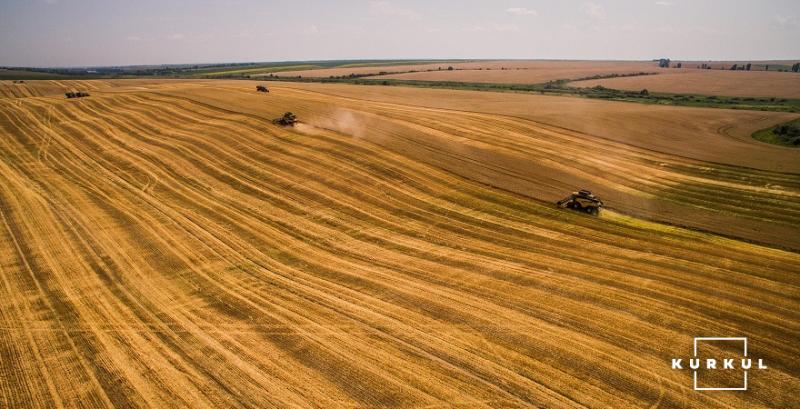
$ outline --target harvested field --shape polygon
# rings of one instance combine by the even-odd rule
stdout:
[[[536,61],[514,68],[502,69],[496,66],[489,69],[466,68],[461,70],[445,71],[433,71],[384,75],[370,78],[409,80],[465,82],[480,83],[534,84],[563,79],[579,79],[598,75],[650,73],[656,73],[665,71],[652,62],[614,62],[592,61]]]
[[[478,126],[494,130],[494,120],[500,115],[553,126],[645,149],[702,161],[779,172],[800,173],[799,152],[753,141],[751,135],[754,131],[797,118],[798,114],[766,112],[753,112],[721,109],[674,107],[602,101],[567,97],[542,96],[529,94],[499,93],[395,87],[292,83],[289,87],[324,94],[323,97],[339,97],[340,103],[363,101],[360,105],[367,108],[374,103],[387,103],[441,109],[449,115],[450,111],[479,112],[489,115]],[[220,104],[233,102],[231,97],[221,98],[207,91],[202,97],[218,100]],[[237,104],[244,110],[252,110],[255,105],[246,99]]]
[[[751,60],[729,61],[712,61],[672,60],[670,66],[675,67],[677,63],[682,63],[682,68],[686,69],[687,68],[702,69],[702,65],[704,64],[714,70],[720,69],[725,70],[730,69],[734,63],[738,66],[745,66],[750,63],[752,71],[774,71],[789,70],[794,63],[798,62],[795,60],[761,60],[755,61]]]
[[[271,82],[269,95],[257,94],[249,81],[112,81],[92,89],[92,97],[73,100],[35,94],[0,98],[0,379],[0,407],[388,407],[797,407],[800,311],[800,152],[744,138],[749,132],[797,117],[788,114],[652,106],[566,98],[459,91]],[[749,392],[693,392],[691,371],[670,370],[670,359],[690,355],[693,336],[749,336],[751,356],[764,358],[770,370],[751,372]],[[598,218],[554,208],[551,201],[578,187],[592,188],[611,208]],[[295,112],[303,123],[296,128],[275,127],[269,120],[287,111]]]
[[[647,89],[652,92],[753,97],[800,98],[800,74],[788,72],[742,71],[683,69],[671,69],[659,75],[601,79],[573,82],[570,86],[591,87],[598,85],[614,89],[635,90]]]
[[[122,81],[98,80],[75,80],[67,79],[65,80],[30,80],[20,84],[16,84],[11,81],[0,81],[0,99],[7,98],[42,97],[63,97],[65,92],[73,90],[92,91],[102,89],[108,91],[119,86],[123,86],[129,89],[145,86],[153,86],[157,85],[163,87],[171,84],[186,83],[181,80],[157,79],[159,80],[126,80]],[[200,84],[204,80],[195,80],[194,82]]]
[[[482,61],[458,63],[439,63],[411,65],[336,68],[315,70],[281,72],[275,75],[287,77],[295,76],[312,77],[346,76],[351,74],[362,75],[376,75],[381,72],[397,72],[406,74],[383,75],[378,78],[387,79],[401,79],[482,82],[525,83],[539,83],[551,80],[582,78],[590,76],[617,73],[637,73],[641,71],[652,72],[658,71],[657,63],[651,62],[623,61],[584,61],[513,60],[509,61]],[[453,71],[446,70],[450,66],[454,67]],[[408,71],[423,71],[414,73]]]

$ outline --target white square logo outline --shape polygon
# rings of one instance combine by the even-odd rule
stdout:
[[[721,388],[717,387],[697,387],[697,370],[693,370],[693,389],[699,391],[721,391],[725,390],[732,391],[746,391],[748,388],[748,371],[744,369],[744,387],[733,387],[735,388],[725,387]],[[697,350],[698,340],[703,341],[743,341],[744,345],[743,356],[747,357],[747,337],[695,337],[693,343],[693,356],[697,359]]]

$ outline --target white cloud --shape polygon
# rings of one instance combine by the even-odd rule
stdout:
[[[651,31],[659,33],[668,33],[670,34],[679,32],[679,30],[672,26],[663,26],[663,25],[651,29]]]
[[[582,5],[582,10],[585,14],[594,19],[603,19],[606,17],[606,13],[604,7],[596,3],[587,2]]]
[[[420,14],[411,9],[399,7],[388,1],[371,1],[369,5],[369,11],[371,15],[388,16],[394,16],[412,19],[420,19]]]
[[[520,28],[515,24],[500,24],[493,22],[491,22],[484,25],[479,25],[471,27],[466,31],[477,32],[519,32]]]
[[[790,15],[783,16],[781,15],[775,15],[774,20],[776,22],[782,27],[800,26],[800,20],[796,16]]]
[[[232,34],[233,39],[234,38],[252,38],[253,36],[253,30],[251,29],[242,29]]]
[[[129,35],[131,36],[127,36],[124,38],[128,41],[141,41],[142,39],[141,37],[137,36]]]
[[[628,23],[628,24],[617,25],[613,25],[609,27],[611,30],[620,31],[626,31],[628,32],[637,30],[637,26],[633,24]]]
[[[319,33],[319,30],[317,26],[316,25],[312,25],[308,27],[304,30],[305,35],[306,34],[315,34]]]
[[[176,33],[169,36],[168,35],[168,39],[173,40],[181,40],[185,38],[184,34],[180,33]]]
[[[506,12],[516,15],[523,16],[538,16],[538,12],[535,10],[522,7],[514,7],[506,9]]]
[[[659,6],[663,6],[667,7],[672,6],[676,3],[669,1],[656,1],[655,4]]]

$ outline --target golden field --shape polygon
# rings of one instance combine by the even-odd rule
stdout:
[[[800,151],[759,143],[749,133],[797,117],[791,114],[659,106],[532,95],[330,84],[270,83],[270,94],[256,94],[252,81],[117,81],[0,83],[0,323],[0,407],[703,407],[791,407],[798,406],[800,331]],[[692,391],[691,371],[670,370],[670,358],[688,356],[696,336],[746,336],[752,356],[764,358],[770,370],[752,371],[748,393]],[[557,208],[551,203],[577,188],[589,188],[603,198],[607,207],[598,218]],[[269,121],[286,111],[295,112],[303,123],[294,128],[280,128]],[[70,88],[91,90],[91,97],[67,101],[61,93]]]
[[[685,62],[685,68],[659,68],[656,62],[642,61],[500,61],[491,63],[452,64],[456,70],[436,70],[442,63],[408,68],[402,66],[390,67],[364,67],[356,71],[352,69],[335,69],[288,72],[281,75],[319,77],[347,75],[351,73],[362,74],[374,74],[373,79],[515,84],[539,84],[556,80],[575,80],[599,75],[649,73],[656,74],[586,80],[571,82],[569,86],[582,87],[592,87],[600,85],[608,88],[635,91],[646,89],[652,92],[748,97],[800,98],[800,75],[791,72],[763,71],[763,62],[753,62],[758,66],[751,71],[734,71],[718,69],[722,66],[729,67],[732,63],[710,63],[715,69],[709,70],[695,69],[695,62]],[[389,75],[377,75],[379,71],[397,72]],[[774,63],[793,64],[781,61]],[[408,72],[413,69],[419,72]]]
[[[683,69],[675,69],[663,70],[660,75],[656,75],[592,80],[573,82],[570,86],[589,87],[600,85],[610,88],[628,90],[637,90],[646,89],[650,91],[671,93],[750,97],[800,98],[800,74],[791,72],[744,71]]]
[[[279,72],[274,74],[283,77],[301,76],[322,78],[331,76],[364,75],[376,75],[381,72],[398,73],[394,75],[382,75],[377,78],[432,80],[476,82],[535,83],[568,78],[572,79],[604,74],[621,73],[658,72],[657,63],[646,61],[607,61],[539,60],[492,60],[486,61],[418,64],[410,65],[386,65],[366,67],[349,67]],[[455,69],[452,72],[446,69],[451,66]],[[409,71],[420,71],[413,74]]]

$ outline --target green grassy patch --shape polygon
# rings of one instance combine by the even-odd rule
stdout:
[[[321,78],[275,77],[265,77],[261,79],[269,80],[305,82],[342,83],[365,85],[404,86],[431,88],[439,88],[499,92],[535,93],[543,95],[569,96],[629,102],[664,105],[769,111],[786,112],[800,112],[800,99],[752,97],[731,97],[682,94],[657,93],[638,91],[624,91],[597,86],[589,88],[570,87],[566,85],[573,80],[562,79],[536,84],[475,83],[471,82],[409,80],[371,78],[365,78],[353,75],[349,76]]]
[[[203,72],[196,74],[199,75],[209,77],[215,77],[229,75],[256,75],[273,73],[285,71],[297,71],[324,68],[318,65],[308,64],[301,64],[297,65],[271,65],[261,66],[253,68],[239,69],[222,70],[207,72]]]
[[[0,79],[32,79],[66,79],[131,78],[203,78],[226,79],[248,79],[252,76],[256,76],[287,71],[332,68],[372,67],[398,65],[429,64],[443,64],[461,62],[473,62],[479,60],[321,60],[317,61],[250,62],[234,63],[142,65],[124,66],[78,67],[0,67]]]
[[[40,80],[61,79],[70,78],[67,76],[43,72],[23,70],[5,69],[0,69],[0,80]]]
[[[413,65],[424,64],[435,64],[439,63],[441,64],[470,62],[463,60],[400,60],[396,61],[365,62],[361,63],[350,63],[337,66],[334,68],[345,68],[368,67],[391,66]]]
[[[792,121],[754,132],[751,136],[755,139],[764,142],[783,146],[787,146],[796,148],[800,148],[800,137],[796,132],[800,132],[800,118],[799,118]]]

